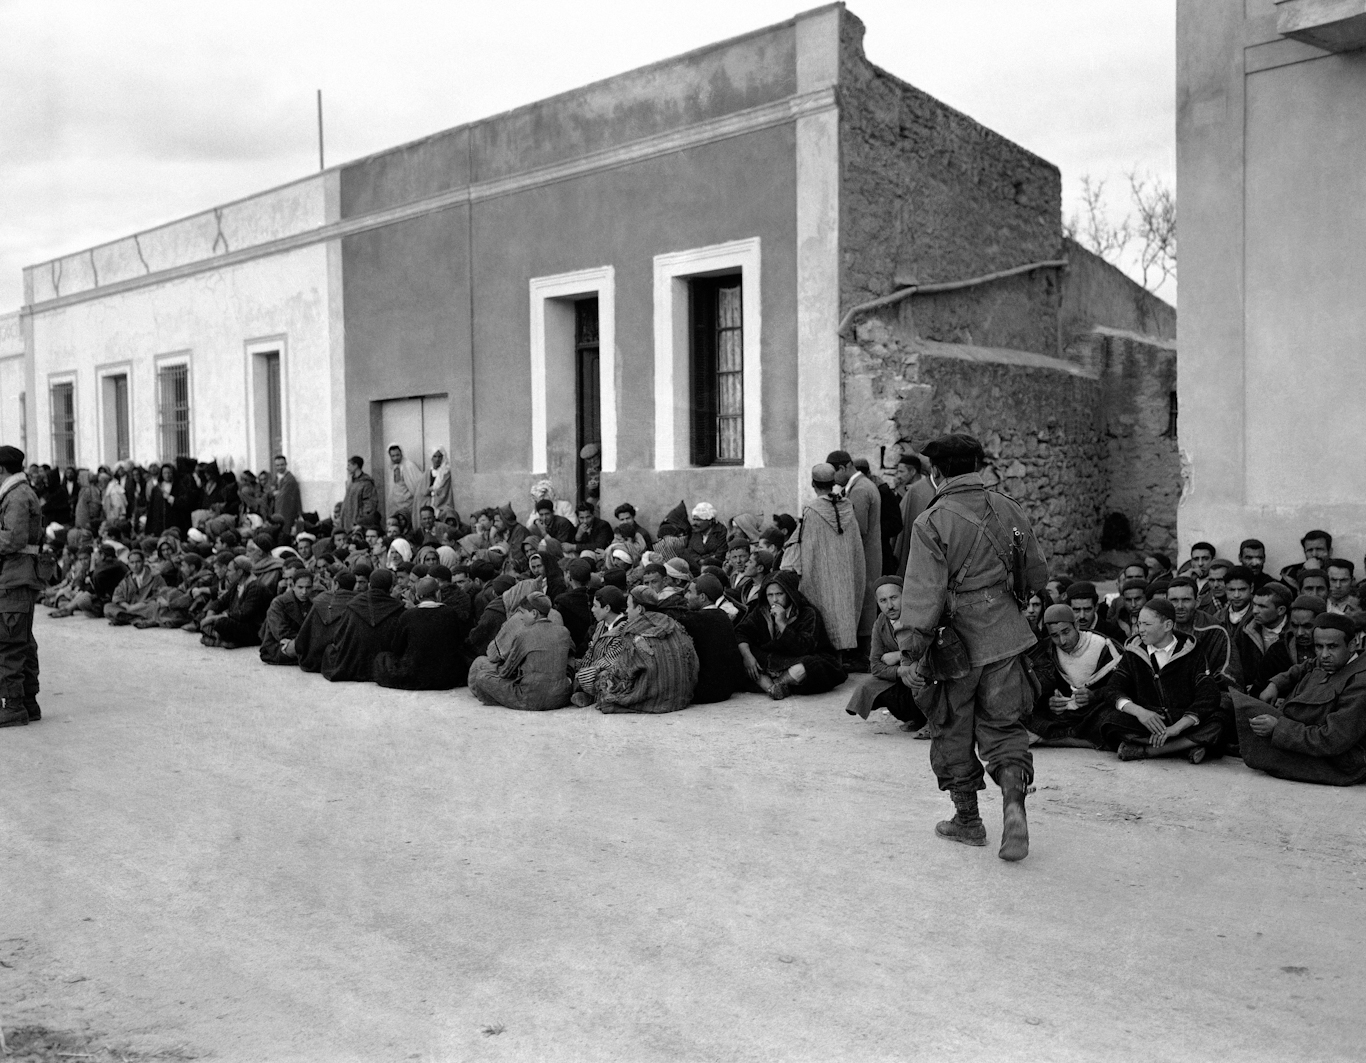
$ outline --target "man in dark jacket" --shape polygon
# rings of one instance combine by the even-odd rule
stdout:
[[[208,612],[200,625],[203,635],[200,641],[206,646],[233,649],[243,646],[255,646],[260,644],[260,631],[273,597],[268,589],[257,580],[252,571],[252,562],[245,556],[236,556],[228,568],[228,587],[223,596],[209,605]]]
[[[568,589],[557,596],[553,602],[554,609],[558,612],[574,643],[574,656],[582,656],[586,651],[589,637],[594,625],[591,596],[589,590],[592,578],[592,565],[585,559],[576,559],[567,566],[565,575]]]
[[[264,663],[280,665],[293,665],[297,663],[295,642],[306,621],[310,611],[313,586],[313,573],[305,568],[296,568],[291,572],[287,589],[276,595],[269,607],[261,632],[260,658]]]
[[[711,573],[704,573],[691,582],[685,596],[689,609],[671,614],[684,628],[692,640],[699,662],[699,673],[692,697],[693,703],[702,704],[728,700],[732,694],[746,690],[748,677],[731,618],[720,606],[725,602],[720,581]]]
[[[709,502],[699,502],[693,508],[690,520],[690,529],[685,546],[698,560],[700,565],[720,565],[724,563],[727,544],[727,534],[725,526],[716,519],[716,510]]]
[[[1166,599],[1156,598],[1145,604],[1138,617],[1138,634],[1127,643],[1123,657],[1111,676],[1108,692],[1115,706],[1104,713],[1098,725],[1104,747],[1115,750],[1122,761],[1185,754],[1192,763],[1199,763],[1218,747],[1223,727],[1219,718],[1220,686],[1193,637],[1177,630],[1175,609]]]
[[[386,569],[376,569],[370,576],[366,592],[355,596],[347,605],[339,631],[326,650],[321,672],[331,682],[347,681],[362,682],[372,681],[375,656],[386,651],[392,651],[399,620],[404,610],[402,603],[392,597],[393,573]]]
[[[378,493],[373,479],[363,471],[364,459],[359,456],[352,456],[347,463],[348,481],[346,486],[339,526],[343,531],[349,531],[354,526],[368,523],[379,508]]]
[[[300,487],[293,473],[289,471],[287,460],[284,455],[276,455],[273,460],[275,479],[274,506],[273,514],[283,519],[283,527],[288,535],[293,533],[295,523],[302,513],[302,507]]]
[[[342,619],[348,604],[355,594],[356,576],[348,570],[336,575],[336,590],[315,595],[304,623],[295,639],[293,648],[299,668],[308,672],[320,672],[327,647],[340,631]]]
[[[1260,701],[1241,695],[1234,695],[1240,746],[1246,765],[1284,779],[1331,785],[1354,785],[1366,781],[1366,658],[1360,654],[1358,637],[1350,617],[1324,613],[1314,620],[1315,656],[1274,677],[1262,692]],[[1283,698],[1278,708],[1272,706]]]
[[[459,649],[469,630],[469,621],[461,618],[453,608],[444,605],[439,601],[440,584],[428,575],[419,580],[415,590],[416,606],[403,612],[398,622],[391,649],[376,655],[373,670],[375,681],[381,686],[414,690],[445,690],[464,685],[467,679],[468,665]]]
[[[37,699],[39,689],[37,644],[32,633],[34,607],[43,583],[37,571],[43,530],[41,505],[24,472],[24,453],[11,445],[0,447],[0,552],[0,726],[22,726],[42,718]]]
[[[899,672],[934,728],[930,757],[941,789],[951,792],[956,815],[936,825],[939,836],[971,845],[986,845],[986,832],[978,811],[977,790],[984,789],[982,760],[1004,794],[1001,859],[1024,859],[1029,844],[1024,801],[1033,773],[1028,734],[1022,719],[1031,710],[1035,695],[1021,659],[1038,641],[1016,596],[1043,589],[1048,579],[1047,563],[1021,506],[1005,495],[990,491],[978,470],[985,457],[981,442],[968,435],[950,435],[934,440],[923,449],[937,494],[912,528],[897,636],[903,656]],[[948,605],[953,609],[953,629],[961,641],[968,661],[948,675],[936,676],[930,655]],[[1013,588],[1012,569],[1018,545],[1024,588]]]
[[[536,538],[553,538],[565,546],[574,543],[577,529],[574,523],[555,513],[554,501],[547,499],[539,499],[535,506],[534,520],[529,524],[529,529]]]

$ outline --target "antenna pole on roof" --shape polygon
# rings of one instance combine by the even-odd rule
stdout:
[[[320,171],[325,169],[324,154],[323,117],[322,100],[321,89],[317,89],[317,96],[318,145],[319,163],[319,167]]]

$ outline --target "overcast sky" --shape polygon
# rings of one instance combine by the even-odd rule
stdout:
[[[316,171],[315,88],[323,89],[328,164],[338,163],[790,17],[812,4],[774,0],[692,0],[684,5],[600,0],[387,1],[301,0],[210,2],[0,0],[0,312],[21,303],[21,267],[119,237]],[[1135,167],[1174,185],[1174,0],[854,0],[849,6],[866,24],[865,48],[871,60],[1056,164],[1064,175],[1064,214],[1075,210],[1081,174],[1105,179],[1113,211],[1127,210],[1125,172]]]

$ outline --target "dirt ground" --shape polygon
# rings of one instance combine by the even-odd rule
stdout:
[[[949,807],[927,768],[928,743],[843,713],[848,688],[817,699],[742,699],[662,717],[603,716],[591,709],[531,715],[480,706],[465,692],[410,695],[262,666],[251,651],[204,650],[190,635],[39,619],[44,684],[42,724],[0,732],[0,1026],[34,1058],[284,1060],[1313,1060],[1360,1059],[1366,908],[1366,789],[1316,788],[1269,779],[1234,762],[1124,764],[1089,750],[1038,750],[1029,860],[1013,865],[998,860],[999,793],[987,793],[989,848],[971,849],[935,839],[931,826]]]

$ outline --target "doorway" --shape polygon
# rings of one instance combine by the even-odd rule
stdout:
[[[396,444],[402,449],[405,459],[413,461],[425,474],[433,450],[439,446],[446,452],[449,461],[449,440],[450,432],[448,395],[440,394],[388,400],[372,404],[372,476],[384,494],[384,511],[389,512],[389,495],[392,484],[388,448]]]
[[[599,498],[602,460],[600,357],[598,297],[579,299],[575,304],[576,437],[576,477],[577,497],[580,501]]]
[[[101,391],[103,440],[102,445],[104,463],[112,466],[131,457],[129,397],[129,381],[127,373],[103,375],[100,380]]]

